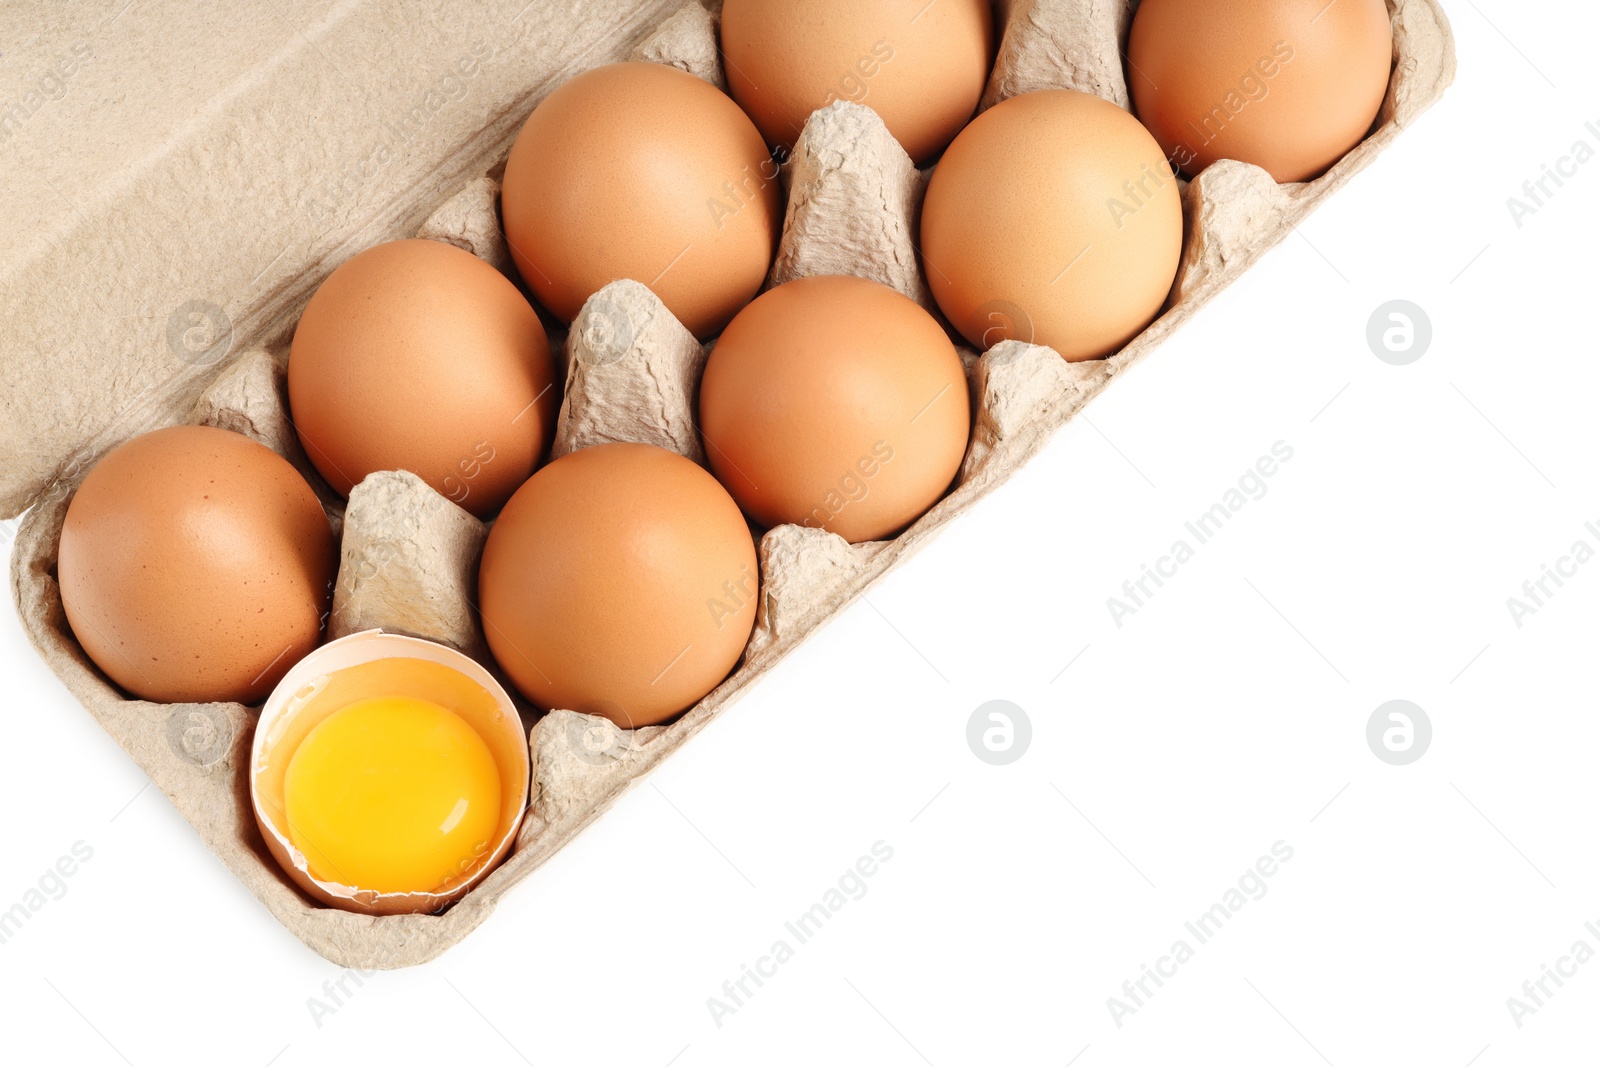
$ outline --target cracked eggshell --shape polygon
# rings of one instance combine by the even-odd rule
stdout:
[[[283,678],[262,708],[251,749],[250,792],[256,821],[270,853],[293,883],[314,899],[337,908],[374,916],[436,912],[464,896],[510,853],[527,805],[530,777],[529,752],[520,719],[509,695],[482,665],[453,649],[421,639],[371,629],[332,641],[296,664]],[[497,829],[483,860],[431,893],[381,893],[317,879],[310,872],[304,855],[292,844],[285,821],[284,779],[297,747],[317,724],[354,701],[384,695],[403,695],[431,700],[456,712],[478,732],[493,755],[501,777],[502,808]]]

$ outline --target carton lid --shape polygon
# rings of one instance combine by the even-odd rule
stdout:
[[[499,159],[536,102],[576,71],[619,59],[682,0],[601,0],[577,5],[505,0],[433,8],[368,0],[302,0],[237,10],[224,24],[184,0],[144,0],[82,13],[47,0],[23,0],[8,11],[8,41],[0,45],[0,306],[0,517],[15,516],[57,479],[70,478],[105,450],[134,434],[185,417],[202,389],[238,352],[287,340],[301,307],[328,272],[363,247],[412,233],[438,202]]]

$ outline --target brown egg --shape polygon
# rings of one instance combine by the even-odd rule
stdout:
[[[59,541],[58,577],[67,621],[87,654],[115,684],[138,698],[160,702],[261,701],[296,662],[318,644],[336,567],[336,546],[326,514],[302,476],[275,452],[239,434],[205,426],[181,426],[149,432],[112,450],[87,474],[69,505]]]
[[[1130,114],[1097,96],[1069,90],[1049,90],[1015,96],[986,111],[963,131],[940,161],[928,188],[921,224],[924,263],[930,288],[949,321],[981,351],[1007,338],[1047,345],[1072,362],[1112,355],[1146,327],[1159,312],[1173,284],[1183,240],[1182,210],[1176,181],[1155,140]]]
[[[758,131],[734,102],[710,84],[678,69],[651,63],[620,63],[594,69],[565,82],[535,109],[515,142],[506,167],[502,191],[502,219],[518,270],[541,303],[559,318],[570,323],[588,297],[610,282],[626,278],[648,285],[688,330],[703,338],[714,335],[761,288],[772,258],[782,217],[776,168]]]
[[[735,503],[713,477],[689,459],[653,446],[618,442],[590,447],[551,461],[516,492],[494,525],[483,552],[479,583],[481,612],[489,648],[518,689],[539,707],[603,715],[626,728],[661,723],[696,703],[727,676],[739,659],[753,627],[760,579],[751,535]]]
[[[1209,0],[1144,0],[1134,18],[1129,41],[1129,80],[1137,111],[1175,165],[1192,176],[1222,157],[1260,165],[1279,182],[1302,182],[1317,177],[1364,138],[1372,126],[1388,88],[1393,49],[1390,21],[1385,0]]]
[[[533,308],[512,283],[486,262],[454,246],[430,240],[402,240],[379,245],[355,256],[333,272],[312,297],[296,329],[288,369],[289,400],[294,424],[310,459],[335,490],[344,496],[369,473],[405,469],[480,518],[494,513],[537,466],[553,435],[557,403],[554,365],[548,340]]]
[[[863,104],[875,110],[914,161],[922,161],[942,150],[971,118],[984,89],[993,59],[994,25],[990,0],[873,0],[725,0],[721,22],[721,40],[730,92],[749,113],[770,144],[792,146],[812,112],[841,100]]]
[[[910,299],[881,284],[854,277],[828,276],[797,279],[763,294],[733,320],[716,345],[705,369],[698,408],[711,469],[747,514],[760,525],[795,524],[822,528],[855,542],[887,538],[916,519],[948,491],[966,449],[970,428],[969,394],[964,369],[953,345],[933,317]]]

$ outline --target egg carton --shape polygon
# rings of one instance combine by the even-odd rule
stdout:
[[[55,576],[56,550],[68,502],[89,461],[74,463],[38,499],[19,532],[13,560],[12,588],[31,639],[47,662],[270,912],[315,951],[340,965],[365,970],[413,966],[436,957],[482,923],[500,899],[761,678],[777,661],[1019,468],[1113,379],[1149,353],[1395,139],[1450,84],[1455,62],[1451,32],[1437,0],[1390,0],[1396,49],[1391,84],[1373,133],[1326,174],[1308,184],[1278,185],[1259,167],[1224,160],[1184,187],[1185,237],[1180,269],[1164,313],[1121,352],[1102,362],[1067,363],[1049,348],[1007,340],[981,354],[963,351],[973,405],[973,434],[954,489],[898,538],[854,545],[819,529],[783,525],[757,536],[762,586],[755,628],[736,671],[698,704],[671,724],[623,731],[604,718],[521,706],[534,764],[532,801],[512,855],[460,902],[438,915],[362,916],[317,905],[294,889],[267,852],[251,813],[247,769],[256,710],[232,703],[162,704],[127,699],[90,663],[66,624]],[[489,527],[406,472],[374,473],[342,501],[327,489],[301,450],[286,410],[287,333],[283,329],[228,361],[193,402],[186,419],[244,433],[289,458],[318,490],[342,543],[328,638],[376,628],[442,641],[497,671],[475,613],[476,568]],[[915,248],[918,213],[930,171],[917,170],[869,107],[841,101],[812,115],[782,172],[788,207],[768,286],[806,275],[844,273],[875,279],[933,309]],[[644,285],[619,280],[593,295],[566,333],[552,331],[566,381],[552,455],[610,441],[643,441],[705,463],[695,420],[697,386],[708,352]],[[1001,0],[998,56],[983,107],[1020,92],[1061,87],[1085,90],[1128,107],[1121,57],[1133,0]],[[498,178],[504,158],[437,206],[416,235],[461,246],[516,279],[498,221]],[[678,67],[721,86],[714,9],[691,1],[661,20],[627,55]]]

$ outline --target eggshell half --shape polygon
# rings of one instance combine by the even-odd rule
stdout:
[[[528,803],[531,769],[528,743],[515,707],[506,691],[482,666],[461,653],[429,641],[372,629],[334,640],[299,662],[286,674],[262,708],[252,746],[250,785],[254,815],[268,848],[288,877],[315,900],[342,909],[374,915],[434,912],[463,897],[509,854]],[[353,701],[387,695],[403,695],[429,700],[449,708],[468,722],[487,743],[501,775],[502,810],[498,830],[487,853],[474,865],[433,893],[378,893],[312,877],[304,856],[291,842],[285,821],[284,780],[293,752],[316,725]]]

